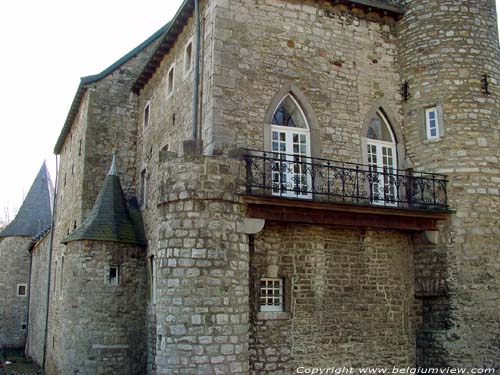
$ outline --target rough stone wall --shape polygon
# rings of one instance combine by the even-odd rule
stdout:
[[[415,334],[413,306],[414,293],[413,246],[409,233],[385,230],[356,229],[272,222],[267,221],[262,232],[256,235],[251,253],[251,273],[253,288],[251,308],[250,373],[282,375],[294,373],[299,366],[322,367],[342,367],[391,366],[402,367],[413,366],[415,361]],[[260,277],[277,277],[284,278],[286,316],[279,319],[258,316],[258,288]]]
[[[87,91],[82,98],[79,110],[71,129],[61,150],[58,174],[57,199],[55,217],[55,224],[63,237],[74,229],[75,223],[78,225],[83,221],[84,215],[82,209],[83,174],[85,162],[85,149],[88,119],[88,113],[91,93]]]
[[[157,206],[160,196],[158,188],[159,184],[159,165],[166,152],[169,156],[182,154],[182,142],[191,137],[192,109],[191,105],[192,97],[193,71],[185,75],[184,68],[184,52],[188,42],[195,43],[193,36],[194,28],[192,16],[184,27],[171,51],[165,56],[156,73],[140,93],[138,99],[137,131],[138,137],[137,148],[136,181],[136,190],[139,196],[141,189],[140,184],[142,171],[146,170],[147,182],[147,202],[142,202],[142,211],[148,243],[148,258],[153,257],[157,262],[161,215]],[[200,92],[202,96],[200,107],[201,132],[206,136],[211,133],[210,127],[211,119],[211,89],[210,82],[212,62],[212,45],[213,41],[212,28],[212,3],[202,1],[200,5],[202,19],[201,24],[201,37],[202,41],[201,60],[201,87]],[[148,374],[152,374],[156,369],[155,363],[157,339],[156,326],[157,305],[148,299]],[[167,73],[174,62],[174,88],[173,95],[167,99],[166,87]],[[150,119],[148,127],[144,127],[144,109],[148,101],[150,106]]]
[[[174,158],[160,165],[159,204],[161,222],[159,228],[158,270],[157,329],[156,369],[158,375],[235,374],[248,374],[248,267],[249,263],[247,235],[243,233],[244,208],[237,193],[240,162],[236,159],[200,156],[193,158]]]
[[[226,0],[216,2],[214,27],[213,120],[213,140],[207,140],[207,146],[214,150],[237,146],[264,149],[264,118],[273,98],[284,86],[293,83],[301,90],[311,106],[318,123],[319,139],[313,154],[338,160],[361,162],[361,130],[368,112],[376,105],[382,104],[384,108],[395,120],[394,126],[399,126],[401,120],[399,86],[399,72],[397,64],[397,41],[395,21],[388,17],[382,18],[374,13],[365,14],[362,10],[351,11],[346,7],[327,1]]]
[[[26,236],[0,238],[0,257],[1,261],[0,272],[0,348],[24,348],[26,340],[27,329],[28,295],[22,297],[17,295],[17,284],[25,284],[27,289],[29,284],[29,275],[30,259],[29,248],[31,244],[31,237]]]
[[[43,349],[45,342],[45,330],[47,306],[47,288],[49,248],[50,242],[50,231],[43,239],[38,242],[32,250],[32,266],[30,290],[29,326],[27,343],[25,349],[27,356],[33,359],[38,365],[42,365],[43,361]]]
[[[498,302],[500,280],[499,253],[500,231],[498,223],[500,204],[498,185],[500,179],[498,142],[500,135],[498,120],[500,112],[499,89],[500,58],[494,0],[473,1],[459,0],[448,1],[410,0],[406,3],[407,11],[401,22],[400,59],[403,79],[409,80],[411,96],[404,108],[407,151],[416,168],[449,174],[450,180],[448,194],[451,207],[457,210],[450,220],[440,226],[440,244],[432,249],[420,246],[416,256],[417,281],[421,294],[422,326],[419,333],[420,352],[419,365],[432,365],[479,367],[499,367],[500,340]],[[425,140],[425,124],[423,114],[425,107],[442,106],[445,133],[437,140]],[[481,88],[481,78],[486,72],[490,77],[490,95],[485,95]],[[430,263],[434,266],[427,273],[423,272]]]
[[[47,365],[50,372],[55,374],[60,372],[62,330],[60,314],[60,287],[61,260],[67,247],[60,243],[64,237],[82,222],[92,207],[110,166],[113,147],[117,146],[118,152],[117,168],[124,189],[127,195],[135,195],[137,124],[137,97],[131,93],[131,87],[152,51],[156,43],[152,44],[108,76],[93,84],[87,90],[83,98],[71,130],[62,148],[60,158],[59,177],[57,189],[58,195],[55,211],[54,248],[51,269],[51,294],[49,312],[49,339]]]
[[[146,266],[145,250],[137,247],[116,243],[85,241],[69,243],[65,255],[63,288],[64,294],[61,302],[60,313],[62,322],[61,353],[61,374],[114,375],[132,374],[141,375],[145,374],[146,351],[145,346]],[[109,265],[120,266],[120,284],[115,286],[109,283]]]

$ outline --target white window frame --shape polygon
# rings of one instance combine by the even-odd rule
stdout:
[[[27,297],[28,293],[28,291],[27,284],[25,283],[19,283],[21,284],[17,284],[16,289],[16,296],[19,297],[23,297],[23,298]],[[25,293],[20,295],[19,290],[20,287],[24,287],[25,289]]]
[[[147,129],[150,124],[151,112],[151,103],[149,100],[144,107],[143,114],[143,129]],[[147,117],[146,115],[147,112]]]
[[[194,53],[194,47],[193,42],[191,37],[187,42],[187,43],[184,49],[183,58],[183,64],[184,78],[186,78],[193,70],[194,61],[193,60],[194,56],[193,51]],[[188,60],[188,49],[191,45],[191,52],[189,58],[189,66],[187,70],[186,67]]]
[[[283,278],[271,278],[266,277],[260,278],[259,289],[259,304],[261,312],[280,312],[284,311],[284,285]],[[278,294],[268,294],[267,291],[275,291],[278,290]],[[276,288],[273,284],[275,283],[278,282],[278,287]],[[267,286],[262,286],[263,281]],[[278,304],[275,302],[278,301]]]
[[[366,138],[366,164],[373,168],[378,172],[384,173],[383,152],[383,148],[391,149],[393,165],[389,167],[396,171],[398,165],[397,144],[393,130],[389,121],[381,110],[377,111],[377,112],[387,128],[391,138],[391,142]],[[397,206],[398,193],[396,186],[391,186],[390,188],[394,189],[395,201],[393,202],[386,202],[385,189],[387,187],[387,183],[384,179],[382,175],[380,175],[377,185],[379,189],[377,193],[385,199],[379,200],[375,199],[371,202],[376,205]],[[370,164],[368,148],[371,146],[375,146],[376,150],[376,154],[377,164],[371,163]],[[370,186],[370,192],[373,187],[374,186]]]
[[[173,95],[175,87],[175,63],[172,63],[172,64],[168,70],[168,72],[166,78],[166,95],[167,99],[171,97]],[[170,83],[170,76],[172,73],[172,80]]]
[[[440,126],[438,116],[438,111],[436,106],[434,106],[425,109],[425,117],[426,131],[427,139],[431,140],[432,139],[439,139],[440,137]],[[433,128],[431,126],[431,121],[432,121],[429,114],[434,113],[434,124],[435,134],[433,137],[432,132]]]
[[[293,164],[293,141],[293,134],[303,134],[306,138],[306,153],[305,157],[311,162],[311,150],[310,127],[305,114],[301,106],[295,98],[288,92],[282,99],[276,107],[273,113],[273,117],[279,107],[287,97],[290,97],[298,109],[306,124],[306,128],[290,127],[272,124],[271,121],[271,152],[278,154],[283,152],[277,152],[272,150],[273,138],[273,132],[285,133],[286,141],[286,149],[285,154],[287,154],[285,164],[288,163]],[[295,191],[291,190],[282,191],[281,189],[275,192],[273,188],[273,195],[285,197],[308,199],[312,199],[312,193],[297,195]],[[306,171],[307,175],[307,184],[308,190],[312,190],[312,181],[311,174]],[[293,173],[287,173],[286,179],[291,179]]]
[[[121,281],[121,267],[117,265],[111,265],[109,266],[108,275],[108,284],[111,286],[119,286]],[[111,271],[112,269],[116,269],[116,276],[113,280],[111,277]]]

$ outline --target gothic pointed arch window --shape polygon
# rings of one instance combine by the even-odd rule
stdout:
[[[311,163],[310,134],[309,125],[302,109],[297,101],[291,94],[287,94],[280,102],[273,113],[271,128],[271,149],[273,157],[272,166],[272,191],[273,195],[304,198],[311,198],[311,175],[309,172]]]
[[[367,163],[369,167],[370,175],[370,198],[372,202],[376,204],[395,205],[397,201],[397,189],[394,177],[397,167],[397,151],[396,139],[389,122],[380,108],[373,116],[369,123],[365,134],[367,150]]]

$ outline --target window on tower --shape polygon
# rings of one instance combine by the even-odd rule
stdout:
[[[427,139],[438,139],[440,136],[440,131],[439,127],[440,125],[438,119],[438,114],[437,107],[430,107],[425,110],[425,117],[426,129]]]

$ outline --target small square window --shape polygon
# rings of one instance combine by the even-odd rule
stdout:
[[[428,108],[425,110],[426,124],[426,129],[427,139],[435,139],[439,138],[439,129],[440,123],[439,125],[437,109],[436,107],[430,107],[432,108]]]
[[[116,286],[120,284],[120,267],[116,266],[110,266],[109,271],[109,285],[111,285]]]
[[[150,103],[147,103],[144,109],[143,122],[143,128],[144,128],[148,127],[150,119]]]
[[[17,287],[17,296],[20,297],[26,297],[27,295],[27,284],[18,284]]]
[[[193,46],[191,41],[189,41],[185,49],[184,56],[184,76],[186,76],[192,71],[193,63],[193,50],[192,48]]]
[[[260,311],[283,311],[283,280],[280,278],[262,278],[260,281]]]
[[[169,70],[167,76],[167,90],[166,88],[167,93],[167,97],[169,97],[173,94],[174,88],[174,74],[175,72],[174,65],[172,65]]]

